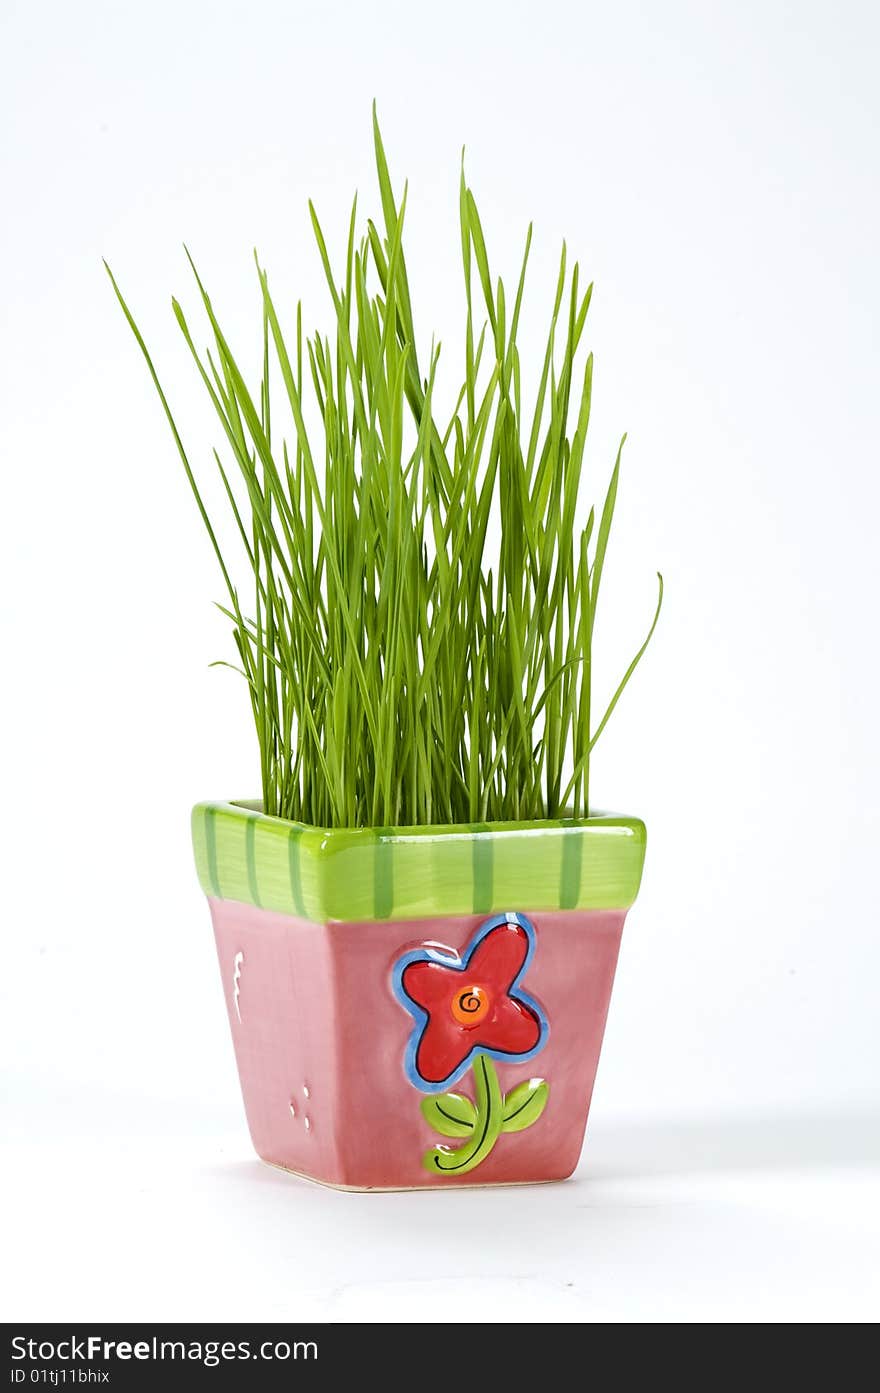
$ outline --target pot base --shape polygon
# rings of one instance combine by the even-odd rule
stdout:
[[[370,1193],[385,1194],[419,1192],[431,1191],[437,1193],[444,1188],[436,1184],[371,1186],[348,1184],[322,1179],[283,1165],[277,1162],[263,1161],[267,1166],[284,1174],[325,1188],[340,1192],[364,1194]],[[525,1186],[563,1184],[571,1177],[567,1176],[540,1180],[514,1180],[484,1181],[476,1180],[457,1184],[454,1189],[520,1188]]]

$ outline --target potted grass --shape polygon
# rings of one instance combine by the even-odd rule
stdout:
[[[260,759],[261,800],[200,802],[191,815],[196,867],[209,903],[247,1117],[256,1152],[273,1165],[340,1187],[378,1189],[543,1181],[569,1176],[580,1154],[624,920],[639,888],[646,832],[639,818],[595,813],[590,802],[590,755],[652,636],[662,601],[662,579],[651,629],[603,711],[593,707],[592,641],[618,487],[619,451],[599,513],[579,511],[593,360],[581,346],[592,291],[562,254],[540,379],[526,404],[517,340],[532,230],[512,297],[493,279],[476,202],[462,172],[460,210],[466,319],[461,387],[451,400],[440,388],[439,348],[418,354],[403,243],[406,195],[395,197],[374,112],[374,137],[382,218],[358,236],[354,204],[341,274],[333,270],[315,209],[310,215],[334,310],[332,337],[303,337],[300,309],[288,326],[257,263],[262,322],[262,379],[249,386],[193,264],[196,287],[214,344],[203,356],[178,302],[173,312],[219,420],[221,450],[214,450],[239,556],[222,547],[146,346],[111,273],[114,288],[152,376],[223,577],[227,615],[252,707]]]

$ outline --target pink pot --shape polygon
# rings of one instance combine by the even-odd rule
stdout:
[[[569,822],[332,832],[291,824],[234,804],[199,804],[192,817],[199,878],[208,896],[246,1113],[255,1150],[268,1163],[335,1186],[360,1189],[407,1189],[556,1180],[571,1175],[580,1154],[625,916],[638,891],[645,849],[645,825],[634,819],[599,817]]]

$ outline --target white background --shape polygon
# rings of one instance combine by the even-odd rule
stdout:
[[[2,503],[2,755],[4,1196],[7,1317],[419,1319],[832,1319],[878,1315],[878,737],[878,100],[876,6],[857,3],[417,3],[16,3],[0,11]],[[456,195],[462,143],[496,268],[514,280],[526,222],[535,218],[529,330],[542,329],[562,235],[596,289],[587,332],[596,357],[589,482],[602,489],[621,430],[630,431],[600,623],[600,684],[610,691],[651,615],[656,568],[664,571],[668,600],[653,647],[598,748],[595,802],[646,817],[650,845],[642,895],[628,923],[582,1167],[566,1187],[440,1196],[341,1196],[268,1171],[250,1159],[207,916],[191,865],[187,813],[197,798],[253,795],[259,775],[243,686],[209,661],[230,655],[213,563],[156,399],[100,265],[107,256],[140,320],[199,466],[217,439],[169,310],[172,291],[195,307],[181,242],[189,244],[236,344],[258,341],[254,244],[286,303],[302,293],[307,323],[331,324],[305,206],[314,197],[338,256],[355,187],[363,214],[380,210],[371,166],[370,101],[376,96],[397,185],[409,176],[408,255],[422,343],[436,329],[456,366],[463,319]]]

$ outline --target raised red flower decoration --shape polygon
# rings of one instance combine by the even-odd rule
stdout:
[[[517,989],[534,949],[534,930],[524,915],[510,914],[490,920],[477,935],[462,958],[451,957],[438,950],[418,949],[405,954],[397,963],[394,975],[395,994],[417,1022],[406,1056],[407,1073],[414,1084],[425,1092],[440,1092],[468,1068],[477,1052],[499,1059],[529,1059],[543,1047],[547,1032],[547,1022],[537,1003]]]

